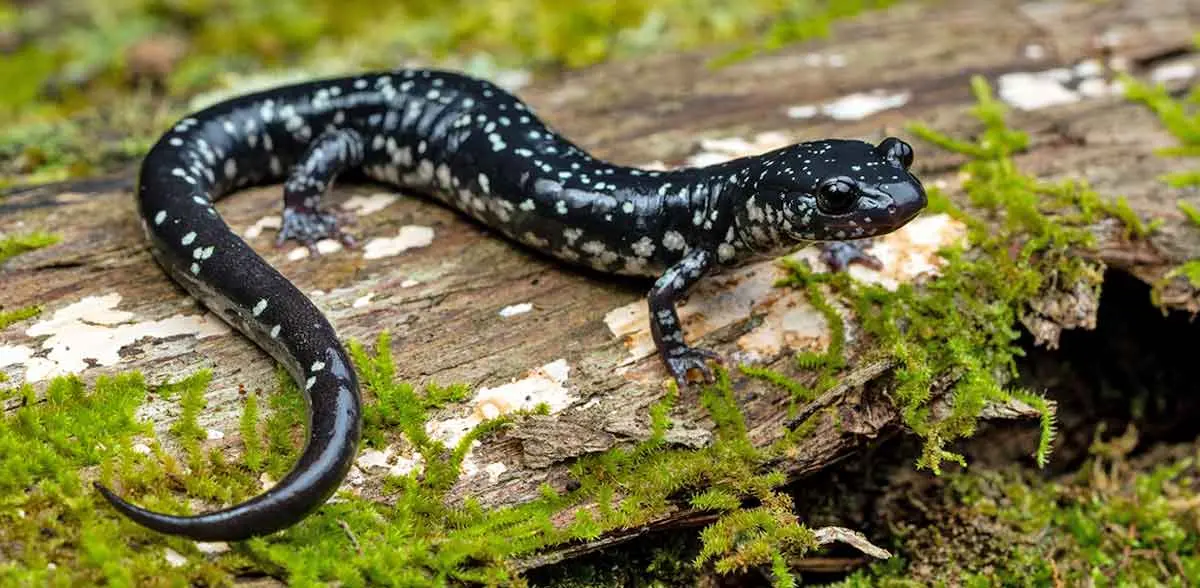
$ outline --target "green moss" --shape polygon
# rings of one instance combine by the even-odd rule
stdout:
[[[56,244],[60,239],[59,235],[38,231],[25,234],[5,237],[0,237],[0,264],[20,254],[46,247]]]
[[[181,416],[175,424],[169,429],[181,442],[189,458],[189,467],[196,468],[201,467],[202,454],[200,444],[207,436],[206,432],[198,423],[198,417],[206,405],[204,393],[211,380],[211,370],[202,370],[192,377],[176,383],[165,385],[158,389],[158,393],[165,398],[179,395],[182,411]]]
[[[40,315],[42,311],[42,307],[37,305],[25,307],[10,311],[0,311],[0,331],[14,324]]]
[[[1122,76],[1121,81],[1126,90],[1127,99],[1142,104],[1151,110],[1168,131],[1178,139],[1180,146],[1159,150],[1162,155],[1187,156],[1200,156],[1200,113],[1195,111],[1200,104],[1200,92],[1193,91],[1190,96],[1183,99],[1174,99],[1164,85],[1150,85],[1130,76]]]
[[[1150,85],[1126,75],[1122,80],[1125,87],[1127,98],[1144,105],[1152,111],[1163,125],[1179,142],[1179,146],[1160,150],[1160,154],[1166,156],[1200,156],[1200,85],[1195,86],[1188,97],[1176,100],[1162,85]],[[1200,288],[1200,259],[1192,259],[1166,272],[1162,280],[1155,284],[1152,297],[1157,304],[1162,289],[1174,278],[1183,277],[1194,288]],[[1168,175],[1163,178],[1164,183],[1176,188],[1200,187],[1200,173],[1189,170]],[[1192,224],[1200,228],[1200,211],[1181,201],[1176,204]]]
[[[310,77],[371,68],[391,68],[406,60],[433,62],[482,75],[493,75],[501,68],[546,68],[576,67],[670,49],[736,45],[742,47],[717,61],[723,63],[814,37],[826,36],[833,21],[894,4],[897,0],[751,0],[734,4],[717,0],[624,0],[578,3],[550,1],[494,0],[484,11],[468,0],[430,2],[403,0],[382,4],[366,0],[286,0],[278,2],[191,0],[184,2],[83,0],[79,2],[47,2],[12,10],[2,17],[23,43],[0,67],[0,78],[12,81],[0,101],[0,116],[11,122],[0,131],[0,186],[55,181],[116,169],[142,154],[170,119],[183,113],[185,99],[207,90],[238,84],[237,77],[280,68]],[[173,43],[184,48],[175,62],[171,56]]]
[[[845,326],[841,316],[829,301],[825,293],[826,284],[837,283],[844,286],[848,277],[839,273],[817,273],[812,271],[806,263],[785,259],[780,262],[788,271],[788,276],[775,285],[803,289],[809,302],[823,317],[829,331],[829,343],[823,352],[804,351],[797,354],[795,358],[798,369],[813,373],[813,385],[806,385],[790,377],[768,368],[743,364],[738,367],[743,374],[769,382],[788,390],[792,396],[792,410],[800,403],[811,401],[837,384],[836,374],[846,367],[845,356]]]
[[[945,483],[931,495],[915,498],[913,506],[929,516],[895,525],[897,546],[907,556],[857,573],[840,586],[896,585],[905,579],[926,586],[928,582],[969,586],[1013,585],[1013,579],[1020,578],[1025,585],[1068,585],[1189,586],[1200,578],[1200,530],[1195,523],[1194,507],[1200,488],[1196,446],[1176,448],[1172,455],[1155,455],[1134,464],[1126,459],[1134,444],[1124,436],[1110,443],[1098,443],[1093,449],[1093,458],[1075,474],[1059,480],[1045,480],[1019,469],[983,470],[948,475]]]
[[[1164,276],[1164,280],[1169,280],[1177,277],[1183,277],[1194,288],[1200,288],[1200,259],[1192,259],[1168,271]]]
[[[57,378],[48,385],[41,402],[29,386],[13,391],[27,398],[25,403],[0,418],[0,585],[142,585],[157,578],[174,577],[182,581],[201,580],[214,569],[201,559],[181,568],[172,568],[163,557],[164,546],[184,549],[182,541],[157,538],[157,548],[148,549],[139,541],[129,539],[138,536],[135,526],[116,518],[92,490],[88,482],[95,477],[110,478],[116,473],[152,463],[153,459],[132,450],[134,438],[149,434],[150,428],[136,420],[133,414],[146,396],[146,388],[138,374],[99,378],[89,392],[78,378]]]
[[[247,467],[252,471],[258,472],[262,470],[264,462],[263,444],[262,435],[259,429],[259,403],[257,394],[250,393],[245,395],[243,409],[240,419],[240,432],[243,445],[243,459]]]
[[[1180,211],[1184,213],[1186,217],[1196,228],[1200,228],[1200,209],[1197,209],[1185,202],[1179,201],[1177,205]]]
[[[969,157],[961,172],[967,177],[963,187],[973,212],[969,214],[936,191],[931,191],[931,208],[954,216],[967,225],[969,246],[951,246],[942,252],[947,262],[939,277],[918,287],[907,283],[892,293],[879,286],[856,284],[844,276],[814,275],[804,264],[786,263],[790,276],[783,285],[802,288],[833,326],[836,353],[800,355],[801,367],[817,371],[817,388],[811,389],[777,375],[747,372],[777,382],[810,397],[833,385],[835,371],[842,368],[840,319],[815,285],[825,283],[851,307],[868,339],[865,360],[890,359],[896,366],[891,394],[907,426],[925,442],[918,466],[938,472],[943,461],[962,463],[962,457],[946,449],[948,443],[973,434],[981,411],[987,403],[1020,399],[1042,411],[1042,438],[1035,456],[1043,464],[1053,439],[1053,412],[1042,398],[1025,391],[1005,389],[1003,383],[1015,374],[1015,358],[1020,356],[1018,321],[1032,300],[1057,288],[1069,291],[1078,283],[1098,290],[1101,272],[1077,253],[1094,245],[1086,225],[1102,213],[1118,214],[1122,205],[1105,206],[1101,198],[1077,182],[1047,183],[1018,171],[1010,155],[1027,147],[1027,135],[1006,125],[1006,107],[994,98],[982,77],[972,81],[978,103],[972,111],[983,127],[976,140],[951,137],[917,124],[911,130],[927,142]],[[948,414],[935,418],[930,403],[935,380],[952,377]],[[1126,218],[1132,234],[1144,234],[1150,227]]]

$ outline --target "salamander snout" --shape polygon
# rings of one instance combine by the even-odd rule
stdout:
[[[879,185],[871,189],[864,190],[864,192],[871,193],[885,202],[884,213],[877,218],[878,225],[893,230],[907,223],[917,216],[927,206],[927,197],[922,185],[914,176],[902,181]]]

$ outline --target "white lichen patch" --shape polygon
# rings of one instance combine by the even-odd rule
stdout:
[[[803,56],[804,64],[811,67],[822,67],[841,68],[846,66],[847,60],[844,55],[836,53],[831,54],[813,53],[808,53]]]
[[[787,274],[774,260],[750,265],[702,280],[678,309],[688,340],[694,342],[709,333],[754,316],[761,318],[758,325],[745,333],[736,341],[738,360],[750,361],[771,357],[786,349],[822,351],[829,342],[828,326],[823,315],[811,306],[802,292],[773,286]],[[920,217],[899,230],[875,240],[870,252],[883,262],[884,269],[877,271],[858,265],[849,266],[849,274],[854,280],[879,284],[889,289],[937,274],[945,261],[937,253],[942,248],[962,241],[966,235],[965,226],[947,215],[939,214]],[[629,353],[621,365],[626,366],[656,353],[650,332],[648,309],[644,299],[609,311],[605,316],[605,322],[613,336],[624,341]],[[789,257],[807,260],[816,271],[829,271],[819,260],[820,250],[813,245],[796,252]]]
[[[413,472],[420,472],[423,468],[423,456],[419,453],[408,455],[402,454],[394,446],[387,446],[382,451],[375,449],[369,449],[362,452],[355,462],[358,469],[363,472],[378,473],[386,471],[387,476],[401,477]],[[354,479],[347,479],[351,485],[361,485],[364,480],[362,476],[355,476]]]
[[[1121,95],[1124,86],[1119,82],[1106,79],[1105,64],[1097,60],[1089,59],[1080,62],[1071,67],[1061,67],[1033,72],[1012,72],[1000,76],[997,81],[997,93],[1000,99],[1016,108],[1023,110],[1034,110],[1079,102],[1084,99]],[[1124,67],[1119,61],[1111,60],[1106,67],[1118,70]]]
[[[884,90],[854,93],[823,104],[819,106],[809,105],[802,105],[789,108],[787,113],[790,118],[804,119],[811,118],[819,113],[835,120],[858,120],[863,119],[883,111],[899,108],[908,103],[911,98],[911,92],[907,91],[891,92]]]
[[[1168,83],[1189,80],[1197,76],[1197,66],[1189,62],[1176,62],[1160,66],[1151,71],[1150,76],[1151,81],[1158,83]]]
[[[342,209],[353,213],[359,216],[367,216],[379,212],[398,200],[398,195],[387,193],[376,193],[366,196],[355,195],[345,200],[341,205]]]
[[[780,132],[768,131],[756,135],[749,140],[739,137],[709,138],[700,140],[700,152],[689,157],[684,165],[695,167],[701,167],[721,163],[738,158],[762,153],[787,146],[793,142],[790,136]]]
[[[847,270],[852,278],[862,282],[875,283],[893,291],[903,283],[910,283],[926,277],[937,275],[945,261],[937,252],[950,245],[965,243],[967,226],[946,214],[920,216],[901,229],[876,240],[869,252],[883,263],[883,269],[878,271],[856,264],[850,266]],[[815,257],[815,250],[809,248],[805,253]]]
[[[187,565],[188,561],[187,558],[170,548],[164,548],[164,558],[168,565],[172,567],[177,568]]]
[[[244,237],[250,239],[254,239],[260,236],[264,230],[268,229],[279,230],[282,226],[282,220],[280,216],[268,216],[261,218],[243,232]]]
[[[518,304],[506,306],[499,311],[499,316],[506,318],[522,314],[527,313],[533,310],[533,304],[527,302]]]
[[[230,547],[228,543],[224,542],[194,542],[197,550],[206,555],[218,555],[230,551]]]
[[[57,310],[49,319],[38,322],[28,328],[24,334],[34,338],[45,337],[40,350],[30,353],[26,346],[0,347],[0,367],[16,365],[24,367],[25,382],[38,382],[60,375],[83,372],[93,366],[113,366],[121,361],[120,353],[123,348],[144,339],[163,339],[185,335],[200,339],[231,333],[229,327],[208,313],[192,315],[176,315],[162,319],[149,321],[138,320],[133,313],[116,309],[122,298],[117,292],[100,296],[90,296]]]
[[[412,225],[406,225],[401,228],[397,236],[388,238],[376,238],[367,242],[363,248],[363,258],[368,260],[377,259],[398,255],[404,251],[415,248],[426,247],[432,243],[434,236],[434,231],[431,227]]]
[[[343,247],[342,243],[336,240],[330,239],[322,239],[316,243],[316,247],[319,254],[324,255],[332,254],[341,251]],[[288,253],[287,258],[292,261],[297,261],[310,257],[310,252],[308,248],[304,246],[300,246],[293,249]]]
[[[466,403],[469,411],[466,416],[430,421],[426,424],[426,430],[430,436],[439,439],[448,446],[454,446],[471,430],[482,422],[519,411],[529,411],[544,403],[548,406],[551,414],[560,412],[577,399],[566,386],[570,368],[565,359],[560,359],[534,369],[524,378],[495,387],[486,387],[478,390],[473,398]]]
[[[489,477],[489,482],[492,484],[496,484],[499,480],[500,476],[508,470],[507,466],[501,462],[493,462],[484,467],[483,470]]]

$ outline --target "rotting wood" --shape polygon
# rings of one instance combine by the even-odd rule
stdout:
[[[598,67],[538,82],[520,92],[553,125],[598,155],[625,163],[680,162],[697,152],[700,139],[781,132],[795,138],[902,135],[905,122],[922,119],[937,128],[968,135],[976,127],[965,111],[970,102],[968,78],[1077,67],[1091,59],[1122,59],[1141,77],[1168,63],[1200,63],[1191,43],[1200,18],[1200,1],[1033,2],[947,1],[907,5],[836,26],[833,41],[804,44],[715,71],[705,68],[706,54],[667,55]],[[627,348],[605,325],[606,313],[641,299],[646,285],[564,269],[491,236],[453,213],[418,199],[403,197],[362,218],[354,230],[364,238],[396,236],[406,224],[434,228],[433,242],[378,262],[342,252],[317,260],[295,260],[270,246],[270,231],[249,241],[328,313],[343,337],[370,342],[381,329],[392,330],[398,377],[416,382],[464,383],[495,388],[560,359],[566,359],[565,410],[527,420],[483,440],[471,459],[477,471],[464,474],[450,495],[454,501],[473,495],[483,506],[503,506],[535,498],[542,483],[561,489],[570,483],[565,466],[576,456],[647,438],[649,406],[663,396],[661,369],[653,356],[636,360],[618,374],[613,368],[628,361]],[[1154,156],[1154,150],[1176,142],[1149,112],[1114,95],[1014,113],[1013,126],[1031,132],[1031,149],[1016,158],[1022,169],[1044,178],[1079,177],[1107,198],[1123,195],[1142,218],[1162,218],[1163,226],[1145,241],[1129,241],[1110,221],[1098,226],[1100,261],[1153,284],[1171,268],[1200,254],[1200,234],[1174,206],[1181,199],[1200,207],[1200,193],[1166,187],[1158,177],[1188,167],[1188,161]],[[118,307],[144,322],[202,313],[152,262],[139,228],[126,178],[60,184],[19,191],[0,201],[0,234],[43,227],[63,234],[62,244],[16,258],[0,270],[0,303],[5,309],[39,303],[51,314],[85,297],[120,293]],[[200,425],[226,434],[212,446],[236,450],[239,387],[273,389],[273,368],[266,356],[241,337],[219,334],[142,340],[121,347],[117,365],[83,372],[89,378],[107,369],[141,369],[151,383],[209,366],[215,374]],[[830,391],[801,414],[837,402],[842,428],[823,421],[780,466],[794,478],[821,470],[868,442],[898,430],[899,416],[886,397],[887,371],[856,366],[870,377]],[[786,395],[761,383],[736,378],[735,392],[754,443],[765,444],[779,437],[786,418]],[[788,118],[788,108],[829,104],[850,94],[878,91],[908,94],[907,103],[860,119]],[[647,525],[537,556],[518,565],[527,568],[597,549],[650,531],[706,523],[713,517],[681,506]],[[247,190],[220,203],[219,212],[241,233],[278,208],[279,188]],[[1095,300],[1041,305],[1030,327],[1052,343],[1060,328],[1088,327],[1095,315]],[[693,392],[684,390],[672,416],[679,444],[705,443],[711,427]],[[917,171],[927,183],[944,182],[949,195],[956,196],[958,158],[917,143]],[[1200,311],[1197,293],[1174,282],[1163,291],[1164,307]],[[177,405],[153,398],[141,412],[163,432],[177,416]],[[24,335],[25,323],[0,332],[0,346],[39,347],[41,339]],[[383,470],[358,475],[354,489],[380,501]],[[716,330],[709,339],[728,352],[746,321]],[[387,192],[372,186],[337,187],[335,201]],[[480,407],[454,406],[435,416],[439,420],[462,419]],[[837,55],[846,66],[813,65],[812,54]],[[530,302],[533,309],[504,319],[501,308]],[[551,445],[541,442],[552,435],[572,442]],[[22,367],[3,368],[20,380]]]

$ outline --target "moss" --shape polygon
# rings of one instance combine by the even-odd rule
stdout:
[[[1194,259],[1183,263],[1167,272],[1164,276],[1164,280],[1169,280],[1177,277],[1183,277],[1194,288],[1200,288],[1200,259]]]
[[[14,324],[40,315],[42,311],[42,307],[37,305],[20,308],[10,311],[0,311],[0,331]]]
[[[0,135],[0,186],[63,180],[115,169],[143,153],[166,124],[185,110],[184,100],[202,91],[233,85],[237,76],[270,69],[306,72],[305,77],[372,68],[391,68],[406,59],[439,62],[480,75],[492,75],[503,67],[574,68],[665,49],[732,44],[742,47],[718,61],[722,63],[828,33],[833,21],[894,4],[897,0],[804,1],[756,0],[732,4],[715,0],[621,0],[597,3],[496,0],[483,11],[467,0],[434,3],[406,0],[384,4],[363,0],[290,0],[268,3],[192,0],[185,2],[83,0],[75,3],[48,2],[18,9],[0,6],[0,16],[24,43],[0,65],[0,78],[12,81],[0,101],[0,115],[10,121]]]
[[[1128,457],[1136,442],[1136,436],[1125,435],[1093,445],[1091,459],[1076,474],[1050,481],[1019,469],[987,470],[951,474],[931,491],[909,499],[913,506],[926,515],[894,525],[899,550],[907,556],[854,574],[840,586],[897,585],[903,581],[971,586],[1011,585],[1017,577],[1026,585],[1074,585],[1188,586],[1200,578],[1200,527],[1196,523],[1194,506],[1200,489],[1199,454],[1195,445],[1177,447],[1131,461]]]
[[[813,385],[807,385],[769,368],[742,364],[738,368],[743,374],[769,382],[788,390],[792,396],[792,410],[800,403],[810,401],[834,386],[837,381],[836,374],[846,367],[845,354],[845,327],[842,317],[829,301],[825,293],[826,285],[836,282],[845,286],[847,277],[843,274],[817,273],[812,271],[806,263],[784,258],[781,262],[788,271],[788,276],[775,285],[803,289],[809,302],[823,317],[829,331],[829,341],[826,349],[820,352],[807,351],[796,354],[795,359],[798,369],[812,372]]]
[[[41,402],[29,386],[13,391],[26,399],[25,403],[0,418],[0,585],[134,585],[166,577],[200,581],[213,571],[212,565],[199,559],[182,568],[172,568],[163,557],[163,547],[185,548],[180,540],[157,538],[154,550],[129,537],[138,535],[133,524],[117,519],[86,483],[95,476],[106,478],[135,466],[151,466],[154,460],[133,450],[133,440],[150,432],[149,426],[135,420],[134,413],[146,396],[146,388],[138,374],[99,378],[89,391],[77,377],[56,378],[47,387]]]
[[[1177,204],[1180,211],[1184,213],[1186,217],[1196,228],[1200,228],[1200,210],[1180,200]]]
[[[20,254],[46,247],[56,244],[60,239],[59,235],[38,231],[25,234],[0,237],[0,264]]]
[[[32,502],[39,492],[2,492],[20,503],[23,524],[0,533],[0,546],[25,546],[20,553],[3,553],[0,582],[98,583],[137,584],[154,577],[189,583],[230,584],[235,575],[258,570],[302,586],[334,582],[349,585],[434,585],[459,582],[504,585],[522,584],[508,562],[547,546],[596,537],[613,529],[643,524],[681,499],[723,513],[718,526],[702,542],[703,553],[694,563],[714,562],[723,570],[780,562],[812,546],[785,497],[772,490],[785,482],[781,473],[758,471],[769,454],[751,445],[726,372],[700,396],[715,426],[715,443],[701,450],[672,449],[664,441],[678,393],[673,389],[650,410],[651,437],[643,443],[580,459],[572,469],[581,487],[563,495],[545,487],[538,499],[516,507],[488,510],[469,499],[456,507],[445,503],[472,443],[518,417],[487,421],[449,447],[424,432],[429,410],[469,396],[462,386],[430,386],[421,391],[395,380],[386,333],[371,352],[355,342],[349,346],[364,386],[364,435],[369,445],[405,441],[421,458],[424,469],[388,479],[384,487],[395,502],[381,503],[344,493],[298,525],[275,535],[236,544],[226,554],[205,557],[190,542],[154,534],[120,518],[82,484],[79,469],[88,466],[135,503],[166,512],[184,513],[243,500],[261,491],[261,471],[276,479],[289,468],[300,445],[304,419],[302,398],[280,371],[281,391],[266,399],[271,410],[260,427],[258,400],[248,395],[240,422],[245,450],[240,461],[213,450],[197,420],[211,376],[207,371],[154,389],[155,395],[180,402],[181,413],[167,432],[182,449],[185,464],[177,461],[133,414],[147,392],[138,375],[128,376],[117,389],[103,379],[90,394],[75,378],[55,381],[42,404],[28,387],[10,393],[26,396],[27,404],[0,422],[0,482],[20,487],[50,483],[45,471],[25,472],[33,464],[50,468],[71,485],[70,512],[62,512],[62,497]],[[183,567],[169,568],[162,555],[167,547],[186,558]],[[788,585],[786,569],[780,568],[779,585]],[[740,506],[748,499],[761,505],[748,510]],[[565,517],[572,522],[559,528],[551,522]],[[134,451],[135,439],[149,450]],[[107,422],[111,429],[89,432]]]
[[[948,213],[967,224],[969,246],[951,246],[942,252],[946,262],[939,277],[919,286],[904,284],[892,293],[880,286],[854,283],[843,275],[814,275],[804,264],[786,263],[790,276],[782,285],[801,288],[834,326],[841,321],[816,285],[823,282],[852,309],[868,339],[864,360],[889,359],[894,365],[892,396],[906,425],[925,442],[918,466],[939,472],[943,461],[962,463],[962,457],[946,449],[950,442],[973,434],[980,412],[987,403],[1021,400],[1042,412],[1042,436],[1035,457],[1045,463],[1054,434],[1052,406],[1028,391],[1006,389],[1003,383],[1015,374],[1015,360],[1020,354],[1018,322],[1032,300],[1058,289],[1069,291],[1078,283],[1097,290],[1102,276],[1096,266],[1077,254],[1094,246],[1094,240],[1086,226],[1102,213],[1121,215],[1122,205],[1103,205],[1103,199],[1077,182],[1047,183],[1018,171],[1010,156],[1028,146],[1027,135],[1006,125],[1006,107],[994,98],[982,77],[971,82],[978,102],[972,111],[983,127],[976,140],[951,137],[919,124],[911,131],[929,143],[969,157],[961,170],[971,215],[936,190],[930,190],[931,211]],[[840,352],[799,356],[800,367],[818,371],[815,390],[778,375],[751,368],[748,373],[780,383],[809,397],[831,386],[843,362]],[[930,402],[935,380],[951,377],[949,413],[935,419]],[[1132,235],[1142,235],[1152,228],[1127,217]],[[832,352],[841,338],[840,329],[834,328]]]
[[[1159,150],[1160,155],[1200,157],[1200,85],[1195,86],[1189,96],[1179,99],[1173,98],[1163,85],[1150,85],[1127,76],[1122,81],[1126,89],[1127,98],[1144,105],[1152,111],[1163,125],[1179,142],[1179,146]],[[1166,272],[1161,280],[1153,286],[1152,298],[1157,305],[1162,290],[1173,278],[1183,277],[1192,288],[1200,288],[1200,259],[1192,259]],[[1189,170],[1166,175],[1163,180],[1167,185],[1177,188],[1200,187],[1200,173]],[[1185,202],[1179,201],[1177,205],[1191,223],[1200,228],[1200,211]]]
[[[243,403],[243,408],[239,423],[239,427],[243,446],[243,459],[246,465],[251,471],[258,472],[262,470],[265,457],[263,451],[262,435],[259,428],[259,402],[257,394],[246,394]]]

